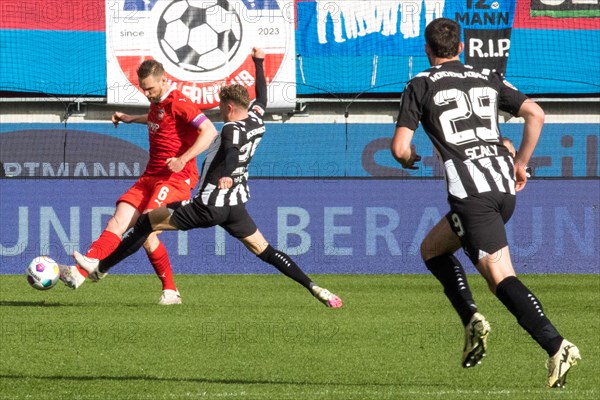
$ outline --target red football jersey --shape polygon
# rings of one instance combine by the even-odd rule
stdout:
[[[148,114],[149,158],[144,174],[148,176],[171,176],[172,172],[168,168],[165,161],[169,158],[180,156],[194,143],[198,136],[197,129],[200,124],[207,119],[198,105],[194,103],[177,89],[172,89],[160,103],[151,103]],[[186,165],[183,170],[175,175],[180,175],[182,179],[191,178],[196,181],[198,174],[196,160],[192,159]]]

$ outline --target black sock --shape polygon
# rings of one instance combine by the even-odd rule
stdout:
[[[501,281],[497,286],[496,293],[497,297],[516,318],[518,322],[547,353],[551,356],[555,354],[559,349],[563,338],[545,315],[541,303],[521,281],[516,276],[510,276]]]
[[[121,261],[139,250],[152,231],[152,227],[149,218],[147,214],[141,215],[132,229],[126,233],[118,247],[109,255],[100,261],[98,269],[103,273],[108,272],[108,270]]]
[[[300,284],[309,290],[313,284],[309,277],[304,273],[290,257],[286,254],[273,248],[270,244],[258,257],[262,260],[278,269],[282,273]]]
[[[444,292],[459,315],[464,326],[466,326],[477,309],[468,284],[466,275],[462,266],[458,260],[452,254],[446,254],[429,259],[425,262],[426,266],[444,287]]]

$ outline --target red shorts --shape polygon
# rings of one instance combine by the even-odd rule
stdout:
[[[136,183],[115,202],[126,202],[134,206],[141,214],[146,210],[152,210],[168,204],[172,202],[181,201],[190,199],[192,190],[198,181],[195,178],[188,183],[179,177],[175,178],[171,178],[147,176],[141,176]]]

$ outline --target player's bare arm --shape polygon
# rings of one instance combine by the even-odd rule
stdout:
[[[528,99],[521,106],[517,115],[525,120],[524,124],[523,137],[522,141],[515,158],[515,172],[517,180],[515,190],[519,191],[523,189],[527,180],[526,167],[530,160],[534,150],[540,137],[545,118],[545,114],[541,107],[532,100]]]
[[[120,121],[128,124],[131,123],[136,123],[147,124],[147,114],[139,115],[130,115],[120,112],[116,112],[112,115],[111,120],[115,127],[119,126],[118,125]]]
[[[175,173],[180,172],[184,168],[188,161],[194,158],[206,150],[218,135],[218,132],[210,120],[206,119],[198,128],[198,136],[190,148],[179,157],[172,157],[167,159],[166,163],[170,171]]]
[[[403,168],[414,170],[419,168],[413,164],[421,160],[421,156],[417,154],[415,145],[410,144],[415,131],[405,127],[397,127],[391,142],[391,151],[394,158],[401,164]]]

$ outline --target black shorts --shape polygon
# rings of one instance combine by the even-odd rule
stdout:
[[[475,266],[483,256],[492,254],[508,245],[505,225],[511,217],[515,208],[516,200],[515,195],[495,192],[476,196],[470,196],[465,199],[458,199],[450,197],[449,201],[451,210],[446,216],[453,230],[458,236],[465,252]]]
[[[232,236],[240,240],[253,234],[257,231],[257,227],[247,211],[244,203],[238,205],[218,207],[202,204],[200,198],[196,197],[191,201],[171,203],[167,207],[173,211],[171,218],[171,222],[180,230],[184,231],[197,228],[209,228],[217,225],[222,227]]]

